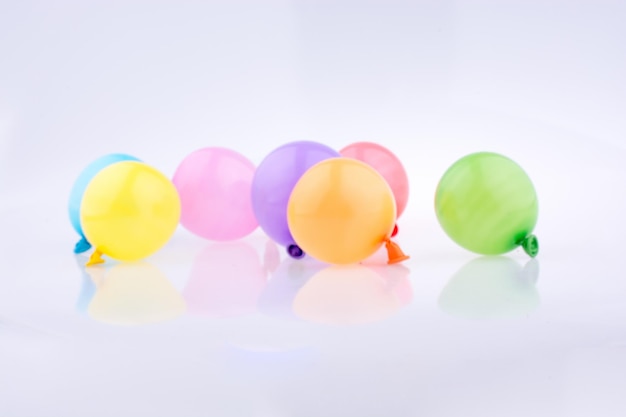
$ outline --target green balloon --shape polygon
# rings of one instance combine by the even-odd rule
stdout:
[[[521,245],[532,258],[538,254],[538,240],[531,233],[536,225],[538,213],[538,204],[536,192],[530,179],[520,166],[507,157],[495,153],[481,152],[465,156],[452,165],[443,176],[439,183],[435,198],[435,209],[440,224],[449,237],[461,246],[476,253],[488,255],[496,255],[508,252]]]

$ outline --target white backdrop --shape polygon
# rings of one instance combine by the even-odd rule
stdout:
[[[72,409],[62,391],[45,396],[52,380],[76,391],[84,408],[96,401],[81,387],[86,363],[105,375],[89,386],[125,394],[125,386],[112,384],[118,378],[147,384],[152,364],[158,363],[172,379],[154,392],[171,394],[154,397],[146,390],[124,395],[99,411],[114,416],[117,406],[144,415],[280,415],[390,415],[446,415],[463,409],[466,415],[623,415],[626,405],[614,393],[623,388],[626,363],[623,265],[626,162],[626,3],[622,1],[329,1],[20,1],[0,0],[0,261],[0,327],[6,358],[0,358],[0,415],[88,415],[80,407]],[[405,164],[411,180],[411,199],[401,223],[400,242],[412,258],[408,265],[414,298],[396,319],[344,335],[326,328],[311,329],[265,321],[255,316],[225,323],[179,320],[166,327],[120,329],[86,321],[73,310],[81,274],[70,252],[75,239],[65,211],[69,190],[83,166],[110,151],[131,153],[171,175],[184,156],[202,146],[227,146],[239,151],[257,163],[274,148],[291,140],[316,140],[337,148],[359,140],[377,141],[397,153]],[[464,154],[483,150],[502,152],[524,166],[539,193],[540,277],[536,285],[541,301],[531,319],[482,323],[449,321],[436,303],[448,280],[474,256],[453,244],[440,229],[433,211],[434,188],[446,168]],[[261,323],[269,334],[312,332],[323,369],[295,387],[320,393],[329,407],[291,392],[283,374],[272,374],[268,382],[243,365],[247,359],[229,355],[238,374],[221,368],[210,377],[195,371],[194,363],[218,363],[220,355],[204,353],[198,346],[248,337],[246,330]],[[171,244],[153,259],[179,291],[185,286],[192,257],[206,244],[181,229]],[[208,377],[207,386],[220,387],[219,405],[240,394],[253,404],[250,409],[210,408],[200,400],[180,409],[186,393],[201,395],[194,383]],[[111,345],[88,345],[102,355],[128,343],[131,353],[92,364],[88,353],[74,351],[74,344],[110,340]],[[164,344],[152,353],[154,362],[134,362],[151,343]],[[259,231],[248,242],[257,249],[264,247]],[[356,399],[370,396],[379,402],[356,407]],[[271,393],[254,391],[257,381],[265,381]],[[36,394],[51,402],[25,405]],[[405,344],[405,348],[381,343],[386,337]],[[363,372],[388,383],[367,383]],[[27,382],[38,379],[37,367],[45,369],[29,392]],[[24,328],[46,333],[44,342]],[[218,326],[217,336],[206,333],[205,326]],[[519,264],[527,260],[522,253],[510,255]],[[187,361],[179,359],[195,343]],[[514,400],[525,392],[530,401]],[[419,350],[422,360],[409,355]],[[3,388],[12,399],[1,398]]]

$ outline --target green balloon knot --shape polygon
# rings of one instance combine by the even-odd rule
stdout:
[[[539,251],[539,245],[538,240],[536,236],[531,234],[526,237],[521,243],[522,246],[525,252],[532,258],[536,257]]]

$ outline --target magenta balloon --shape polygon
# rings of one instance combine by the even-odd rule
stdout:
[[[187,156],[178,167],[173,178],[173,182],[179,193],[181,201],[181,224],[192,233],[210,240],[225,241],[241,238],[251,233],[258,225],[252,209],[251,196],[251,186],[255,170],[253,163],[237,152],[223,148],[212,147],[198,150]]]
[[[339,152],[343,156],[359,160],[366,163],[372,167],[383,176],[389,185],[394,195],[396,201],[397,217],[400,217],[407,205],[409,193],[409,185],[407,173],[398,157],[386,148],[375,143],[365,142],[358,142],[347,146]]]
[[[327,146],[319,143],[307,141],[300,141],[286,144],[272,151],[261,163],[257,168],[252,185],[252,201],[253,209],[259,224],[268,236],[281,245],[288,246],[295,243],[288,226],[286,213],[289,199],[294,186],[303,174],[312,166],[326,159],[340,156],[338,152]]]

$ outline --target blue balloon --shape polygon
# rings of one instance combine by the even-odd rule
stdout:
[[[122,154],[109,154],[101,157],[89,164],[81,173],[75,182],[71,191],[69,201],[69,216],[73,227],[82,238],[76,245],[74,249],[74,253],[81,253],[86,251],[91,248],[91,244],[85,238],[80,222],[80,209],[84,193],[87,187],[91,181],[100,171],[108,166],[118,162],[127,161],[141,161],[133,156]]]

